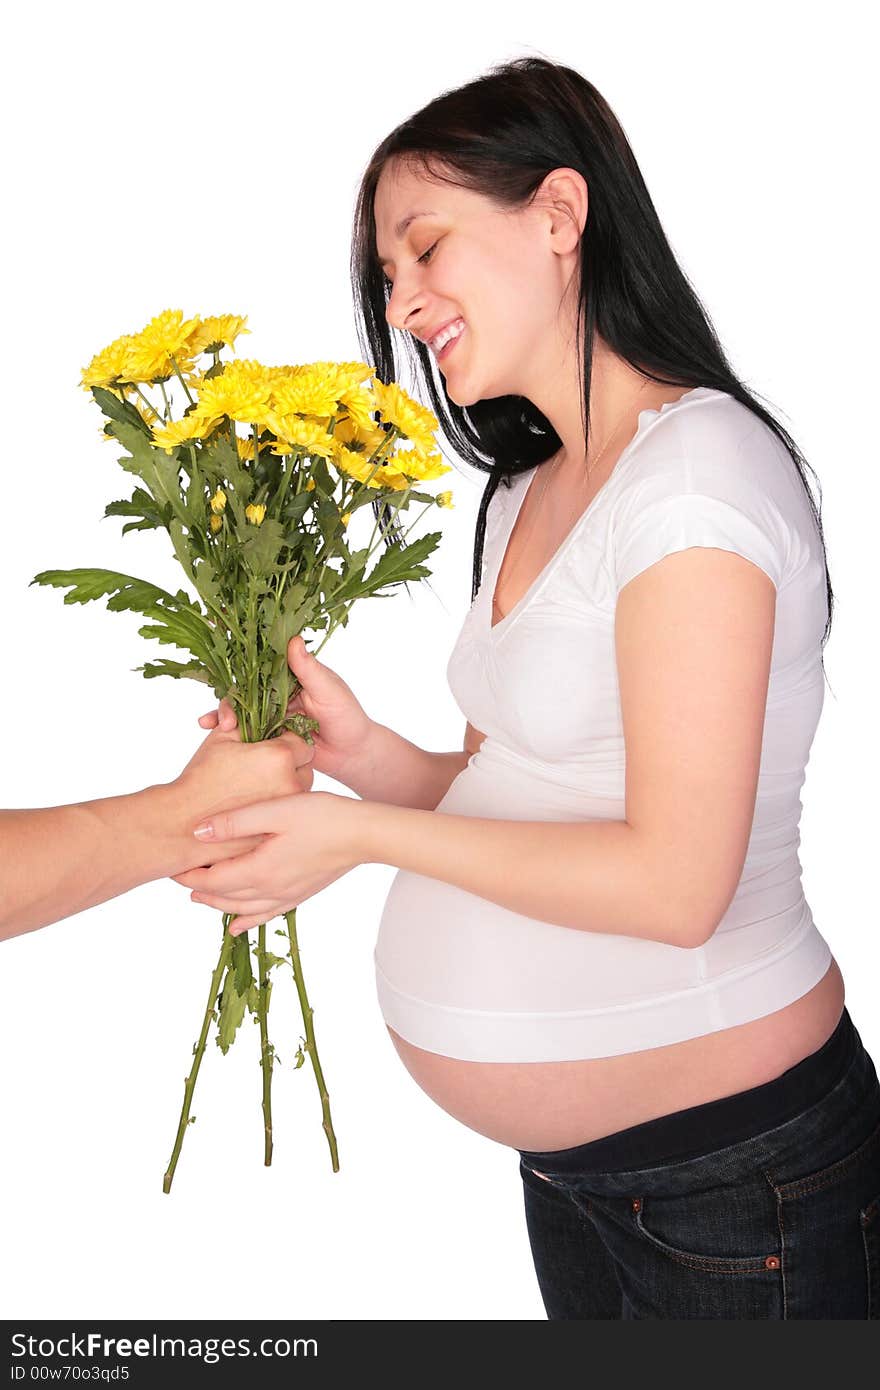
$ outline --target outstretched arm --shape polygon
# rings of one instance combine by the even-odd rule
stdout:
[[[203,817],[261,800],[300,793],[312,787],[311,747],[292,732],[261,742],[242,743],[237,727],[233,731],[214,730],[205,738],[191,761],[174,781],[124,795],[59,806],[0,811],[0,940],[19,935],[76,914],[152,880],[180,873],[216,859],[242,852],[242,841],[208,855],[192,832]],[[266,836],[257,833],[246,841],[249,850],[262,844]]]
[[[140,884],[177,872],[173,866],[185,860],[187,837],[182,805],[173,784],[152,786],[132,794],[54,807],[0,811],[0,939],[18,935],[68,917],[123,893]]]

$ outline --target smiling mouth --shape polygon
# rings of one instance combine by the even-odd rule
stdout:
[[[439,350],[434,354],[438,362],[443,361],[461,340],[467,331],[466,324],[462,329]]]

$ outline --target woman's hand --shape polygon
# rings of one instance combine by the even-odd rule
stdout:
[[[173,876],[180,885],[192,889],[191,899],[236,916],[230,932],[236,935],[295,908],[354,867],[368,861],[366,830],[370,804],[357,799],[325,792],[313,792],[306,796],[295,795],[243,806],[210,817],[211,834],[201,841],[206,853],[225,850],[231,843],[243,843],[239,837],[264,836],[259,846],[220,863]]]
[[[319,729],[313,732],[313,769],[347,785],[348,772],[364,757],[373,723],[345,681],[308,651],[301,635],[290,639],[287,650],[288,664],[302,687],[288,703],[287,714],[300,713],[319,721]],[[236,725],[235,712],[228,700],[223,699],[217,710],[202,715],[198,722],[204,728],[230,729]]]

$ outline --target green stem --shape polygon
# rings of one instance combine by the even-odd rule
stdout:
[[[189,390],[179,368],[174,354],[169,354],[170,360],[173,366],[175,372],[181,384],[190,404],[195,404],[194,399]]]
[[[285,914],[290,944],[290,956],[306,1034],[306,1048],[311,1059],[321,1101],[323,1118],[322,1126],[327,1136],[331,1154],[332,1170],[338,1172],[339,1168],[337,1145],[330,1114],[329,1098],[318,1056],[312,1020],[313,1011],[308,1001],[302,970],[296,928],[296,908]]]
[[[195,1047],[193,1064],[189,1075],[185,1080],[184,1101],[176,1138],[171,1159],[163,1181],[163,1193],[170,1194],[171,1187],[185,1132],[190,1122],[189,1115],[194,1090],[221,982],[229,960],[233,941],[227,929],[233,914],[223,914],[223,941],[219,959],[212,978],[208,1001],[198,1042]]]
[[[162,417],[152,404],[140,389],[137,383],[132,383],[134,390],[148,408],[150,414],[154,416],[161,421]]]
[[[258,944],[257,948],[259,976],[258,1013],[261,1043],[262,1095],[262,1106],[264,1121],[264,1166],[270,1166],[272,1161],[273,1139],[271,1104],[271,1091],[273,1064],[273,1049],[268,1036],[268,1011],[272,985],[266,966],[266,927],[263,923],[258,930]]]

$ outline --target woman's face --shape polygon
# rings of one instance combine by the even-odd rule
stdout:
[[[565,346],[558,310],[574,257],[565,254],[565,237],[553,232],[563,219],[549,214],[547,202],[514,212],[498,207],[487,197],[453,185],[435,182],[396,159],[384,166],[375,194],[376,252],[393,287],[385,315],[391,326],[427,340],[444,325],[459,317],[465,321],[465,331],[438,364],[450,398],[460,406],[495,397],[518,393],[534,400],[542,397],[541,379],[554,371]],[[415,217],[399,236],[397,224],[414,213],[427,214]]]

